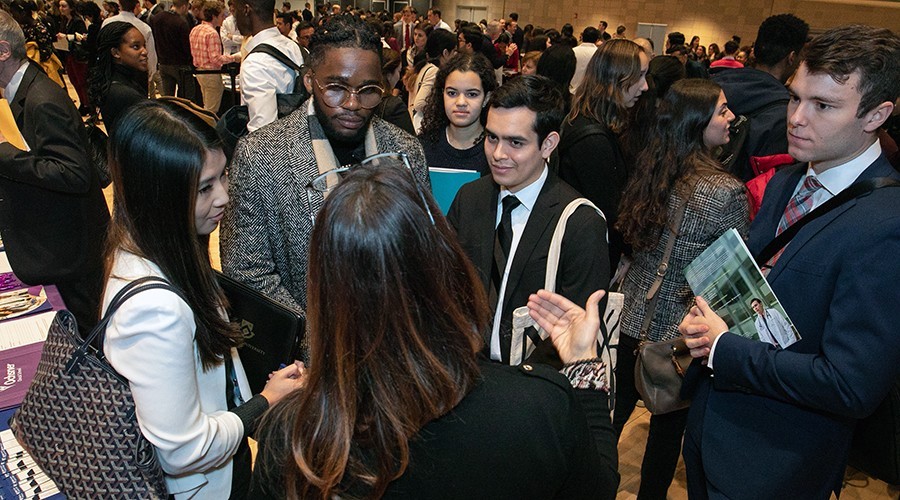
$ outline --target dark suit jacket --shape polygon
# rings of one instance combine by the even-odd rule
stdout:
[[[82,121],[67,93],[48,78],[39,67],[31,62],[10,106],[17,124],[31,152],[22,151],[7,143],[0,144],[0,231],[12,269],[23,282],[31,284],[57,284],[68,307],[77,317],[81,326],[96,323],[102,282],[102,255],[109,215],[96,171],[89,164],[84,148],[86,138]]]
[[[687,432],[699,441],[707,480],[729,498],[828,498],[831,491],[839,492],[855,421],[873,412],[900,375],[900,307],[900,268],[893,263],[900,252],[900,188],[884,188],[840,206],[804,227],[786,248],[767,278],[803,339],[785,349],[727,334],[718,341],[713,361],[715,377],[702,379],[691,409]],[[759,213],[750,229],[749,249],[756,255],[774,237],[776,226],[807,165],[795,165],[778,172],[769,184]],[[900,177],[882,156],[864,171],[860,179],[882,176]]]
[[[560,216],[568,203],[581,196],[552,173],[549,173],[526,225],[513,257],[502,307],[503,322],[500,327],[502,360],[508,363],[511,338],[511,322],[513,310],[527,304],[528,296],[544,287],[546,267],[550,241]],[[583,305],[592,292],[608,287],[610,276],[605,221],[590,207],[579,207],[569,219],[562,245],[556,291],[576,303]],[[472,261],[481,278],[486,291],[491,287],[491,276],[499,187],[489,175],[462,186],[448,213],[448,220],[457,232],[461,245]],[[538,348],[532,360],[555,363],[545,357],[556,352],[547,338]],[[486,333],[486,350],[490,348],[490,330]],[[600,305],[602,311],[605,307],[605,299]]]

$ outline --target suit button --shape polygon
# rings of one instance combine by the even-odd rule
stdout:
[[[532,371],[533,369],[532,365],[526,364],[521,367],[526,371]]]

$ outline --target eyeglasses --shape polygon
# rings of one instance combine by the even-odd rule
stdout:
[[[324,104],[332,108],[336,108],[341,107],[349,101],[351,95],[355,96],[360,107],[367,109],[371,109],[377,107],[382,101],[384,90],[381,86],[373,84],[364,86],[358,89],[353,89],[342,84],[338,83],[329,83],[322,86],[314,76],[313,81],[322,93],[322,99]]]
[[[308,213],[313,227],[315,223],[315,215],[317,211],[313,211],[313,199],[325,199],[330,192],[336,188],[350,170],[358,166],[369,165],[379,168],[397,168],[406,172],[415,186],[418,194],[427,213],[431,224],[435,226],[435,220],[425,196],[413,172],[408,156],[401,152],[387,152],[369,156],[359,163],[333,169],[323,173],[312,179],[305,187],[309,211]]]

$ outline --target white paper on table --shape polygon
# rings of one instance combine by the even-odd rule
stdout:
[[[5,273],[12,272],[11,266],[8,260],[6,252],[0,252],[0,273]]]
[[[56,314],[56,311],[49,311],[42,313],[27,317],[5,322],[0,322],[0,351],[17,347],[37,342],[42,342],[46,340],[50,326]]]

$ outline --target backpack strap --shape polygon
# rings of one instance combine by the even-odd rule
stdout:
[[[273,46],[265,43],[262,43],[254,48],[248,55],[255,53],[263,53],[269,55],[296,72],[298,76],[301,75],[304,69],[305,65],[299,66],[292,60],[282,52]]]

